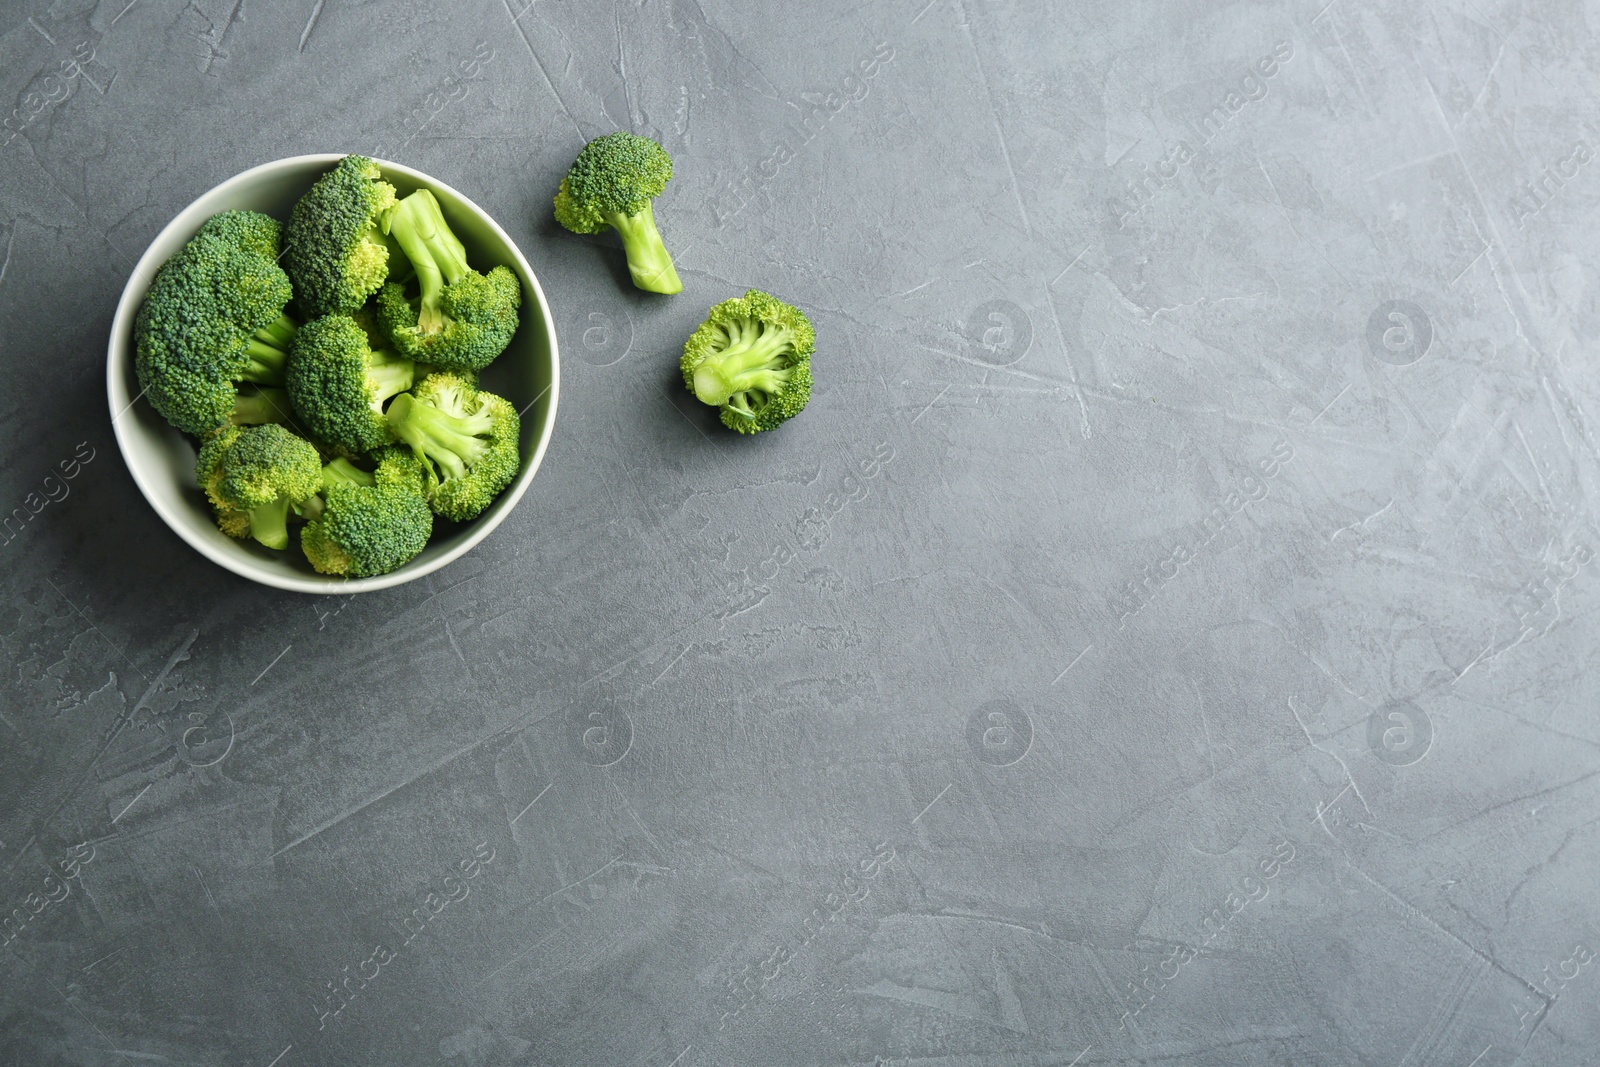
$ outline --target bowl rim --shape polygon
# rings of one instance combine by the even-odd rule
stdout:
[[[314,153],[276,159],[244,170],[208,189],[179,211],[152,239],[131,272],[119,298],[112,321],[107,354],[107,392],[112,428],[124,463],[146,501],[176,535],[210,561],[238,575],[264,585],[288,591],[324,595],[344,595],[390,588],[426,576],[455,561],[483,541],[517,505],[540,467],[553,433],[560,383],[559,350],[552,312],[536,274],[517,244],[487,211],[451,185],[405,164],[374,158],[381,169],[450,195],[473,212],[509,247],[540,308],[550,355],[550,383],[529,406],[537,405],[547,391],[549,404],[533,448],[516,478],[495,502],[494,512],[474,520],[454,546],[417,567],[410,563],[388,574],[364,578],[283,574],[245,557],[221,552],[194,534],[153,491],[154,476],[131,458],[130,443],[120,420],[144,394],[128,396],[127,375],[132,363],[132,320],[159,267],[156,250],[172,232],[182,230],[190,237],[208,217],[227,207],[201,208],[202,203],[265,172],[331,167],[349,153]]]

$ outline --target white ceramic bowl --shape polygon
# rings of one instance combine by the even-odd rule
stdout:
[[[521,470],[515,480],[480,517],[464,525],[437,520],[433,538],[423,552],[398,570],[377,577],[350,579],[317,574],[294,545],[279,553],[252,541],[229,538],[216,527],[210,507],[195,482],[196,443],[171,426],[141,396],[134,367],[132,330],[135,316],[157,270],[214,214],[231,209],[252,209],[286,221],[293,204],[342,157],[335,153],[284,158],[250,169],[219,184],[180,212],[158,235],[136,265],[115,311],[108,352],[108,395],[115,435],[133,478],[153,508],[180,537],[213,562],[244,577],[276,588],[318,594],[342,594],[380,589],[417,579],[446,565],[476,546],[511,512],[533,479],[551,436],[559,393],[559,360],[553,317],[532,268],[503,228],[467,197],[432,177],[398,164],[378,160],[384,176],[402,196],[423,185],[433,191],[449,224],[465,246],[471,266],[482,271],[503,263],[518,274],[524,290],[520,327],[507,350],[481,375],[483,387],[508,398],[521,412]]]

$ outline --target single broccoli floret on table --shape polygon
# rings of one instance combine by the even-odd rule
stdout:
[[[383,412],[388,399],[413,387],[414,362],[384,349],[369,348],[369,335],[353,317],[333,313],[305,324],[298,332],[290,355],[285,382],[295,411],[313,436],[359,454],[395,441]]]
[[[220,528],[232,537],[252,537],[268,547],[280,549],[288,547],[287,516],[290,509],[316,494],[322,486],[322,463],[314,446],[276,423],[241,428],[228,425],[209,438],[200,450],[196,471],[197,481],[216,510]]]
[[[241,390],[236,393],[233,411],[228,421],[235,426],[240,426],[288,422],[292,415],[292,407],[288,392],[282,388],[258,387],[251,391]]]
[[[259,212],[244,210],[229,210],[214,216],[201,226],[199,233],[218,236],[240,248],[266,257],[276,261],[281,253],[282,226],[277,219]]]
[[[444,373],[427,376],[411,393],[401,394],[390,404],[386,416],[397,437],[411,448],[422,465],[427,501],[436,513],[462,522],[480,514],[520,471],[519,439],[520,421],[514,407],[504,398],[477,389],[458,375]]]
[[[307,319],[336,312],[348,314],[357,311],[383,283],[388,275],[390,248],[382,228],[383,214],[396,204],[395,188],[383,179],[377,164],[365,157],[352,155],[344,157],[331,171],[321,177],[293,208],[284,237],[284,264],[294,284],[298,308]]]
[[[389,455],[380,463],[378,475],[366,472],[341,459],[329,464],[322,473],[323,487],[307,517],[311,519],[301,532],[301,546],[308,560],[319,573],[363,577],[391,572],[419,554],[431,535],[433,514],[421,493],[414,462],[407,451],[384,449]],[[399,472],[410,461],[411,477]]]
[[[724,301],[711,308],[707,320],[687,339],[680,365],[685,384],[702,402],[720,409],[721,420],[728,428],[747,434],[770,430],[798,413],[808,402],[812,385],[810,360],[814,347],[814,331],[804,313],[762,291],[750,290],[742,297]]]
[[[522,289],[516,276],[507,266],[495,266],[485,276],[469,268],[463,246],[450,229],[433,194],[424,188],[405,197],[386,216],[387,232],[404,253],[416,276],[409,282],[390,281],[379,291],[376,316],[395,349],[404,355],[448,369],[479,370],[494,360],[506,347],[517,328]]]
[[[272,259],[237,243],[227,235],[243,227],[232,223],[197,235],[164,264],[157,273],[134,321],[135,365],[143,394],[163,417],[183,431],[202,437],[228,420],[234,412],[238,381],[281,386],[287,348],[295,333],[295,324],[282,313],[293,292],[288,277]]]
[[[562,181],[554,201],[556,221],[572,232],[587,234],[613,228],[622,240],[633,282],[638,289],[670,295],[682,291],[682,284],[655,224],[652,202],[661,193],[674,172],[670,155],[658,142],[621,131],[592,140],[583,148]]]

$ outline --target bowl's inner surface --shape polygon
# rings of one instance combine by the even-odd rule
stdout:
[[[518,274],[523,286],[521,324],[509,347],[481,376],[482,387],[506,397],[522,413],[521,444],[523,468],[518,478],[481,517],[463,525],[436,518],[434,536],[422,553],[396,572],[379,578],[349,580],[316,574],[294,544],[285,552],[273,552],[251,540],[233,540],[216,528],[209,506],[194,480],[197,444],[168,423],[142,398],[133,362],[132,324],[154,271],[189,240],[208,217],[230,208],[261,211],[286,223],[293,205],[338,156],[296,160],[242,175],[210,191],[181,213],[152,245],[147,267],[137,272],[114,330],[111,364],[120,366],[127,407],[116,419],[125,457],[151,504],[178,533],[237,573],[275,584],[335,593],[392,584],[434,568],[481,528],[486,529],[513,506],[531,475],[534,456],[551,414],[553,362],[546,330],[547,313],[515,250],[472,206],[444,187],[410,171],[383,163],[384,174],[402,196],[425,184],[436,194],[446,219],[467,250],[469,263],[481,272],[502,263]]]

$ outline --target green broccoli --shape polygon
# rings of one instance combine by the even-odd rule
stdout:
[[[200,232],[164,264],[155,277],[134,322],[135,365],[143,393],[161,416],[183,431],[202,437],[228,420],[234,412],[238,381],[281,386],[287,348],[295,333],[295,324],[282,313],[293,292],[288,277],[273,259],[238,243],[247,227],[234,220]]]
[[[428,472],[427,466],[408,445],[398,444],[374,450],[370,455],[377,465],[374,475],[377,486],[398,486],[406,488],[420,495],[426,495]]]
[[[305,317],[314,318],[336,312],[348,314],[359,309],[387,278],[390,249],[382,228],[383,215],[396,204],[395,188],[383,179],[379,167],[368,157],[349,155],[324,176],[294,205],[284,237],[284,258],[289,277],[293,280],[298,307]]]
[[[814,331],[804,313],[764,292],[750,289],[744,297],[726,300],[711,308],[707,320],[687,339],[680,365],[685,385],[705,404],[720,408],[722,424],[746,435],[771,429],[797,414],[809,400],[812,383],[810,360],[814,347]]]
[[[271,423],[286,423],[291,416],[292,409],[288,392],[282,388],[260,387],[251,392],[240,391],[236,394],[232,413],[228,421],[235,426],[241,426]]]
[[[647,291],[665,294],[679,293],[683,287],[653,219],[652,199],[660,195],[673,173],[671,156],[659,143],[620,130],[587,143],[562,181],[554,201],[555,217],[562,226],[576,233],[589,234],[613,227],[621,238],[635,287]]]
[[[386,416],[397,437],[411,448],[422,465],[427,500],[436,513],[462,522],[478,516],[521,470],[518,444],[520,421],[514,407],[504,398],[477,389],[467,380],[454,374],[444,373],[427,376],[411,393],[401,394],[390,404]]]
[[[377,319],[393,345],[401,354],[445,368],[476,371],[486,366],[504,350],[517,328],[522,291],[517,277],[507,266],[495,266],[486,276],[469,268],[462,244],[451,231],[433,194],[422,188],[402,199],[384,218],[388,234],[403,251],[415,274],[415,281],[406,285],[392,279],[378,292]]]
[[[229,210],[212,217],[200,228],[199,233],[219,236],[242,249],[277,260],[281,253],[281,225],[277,219],[259,212],[244,210]]]
[[[197,481],[216,510],[219,526],[232,537],[250,536],[269,548],[282,549],[288,547],[287,516],[290,508],[318,493],[322,483],[322,463],[314,446],[276,423],[246,427],[225,426],[205,442],[199,453],[196,471]]]
[[[384,405],[392,397],[413,387],[414,362],[383,349],[375,351],[369,347],[369,336],[357,320],[343,314],[330,314],[301,326],[291,351],[286,376],[287,390],[296,413],[313,436],[360,454],[396,440],[383,416]]]
[[[301,545],[306,557],[319,573],[363,578],[393,571],[421,552],[431,535],[433,514],[420,491],[416,465],[408,450],[384,449],[377,474],[364,472],[344,459],[335,460],[322,470],[322,488],[313,511],[307,510],[308,523],[301,532]]]

